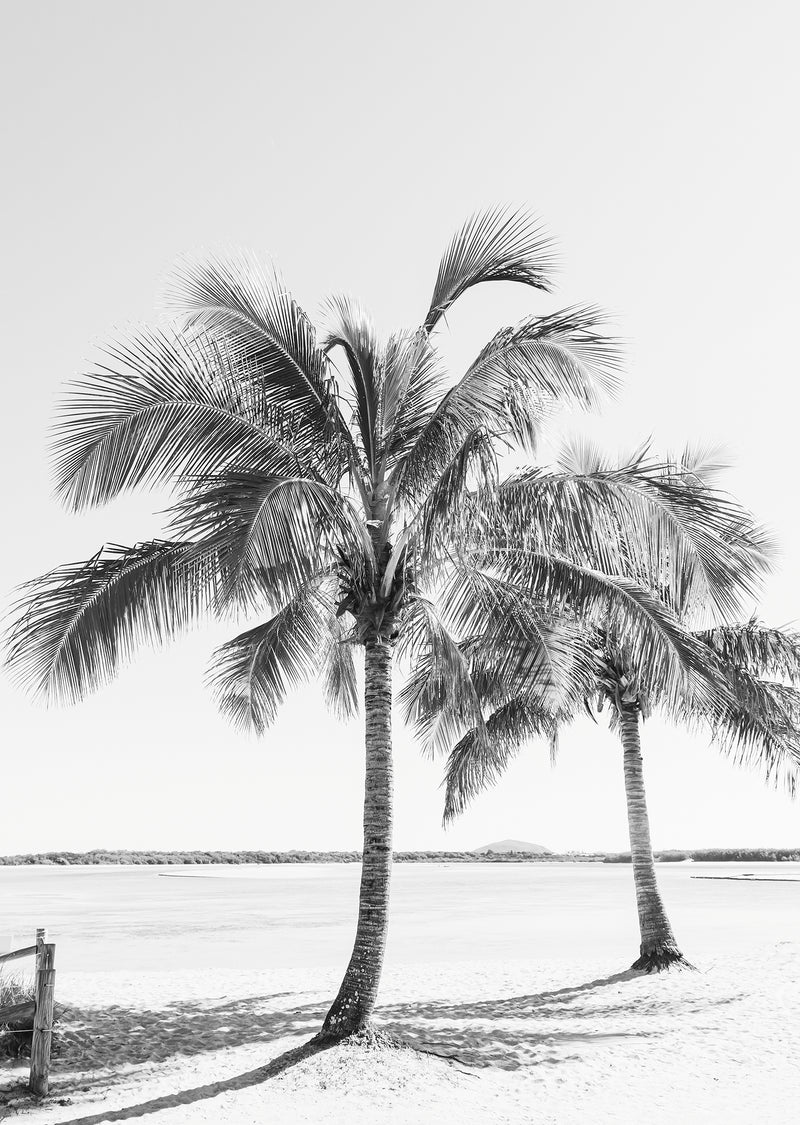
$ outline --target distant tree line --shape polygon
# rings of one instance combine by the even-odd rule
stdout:
[[[315,863],[359,863],[362,855],[357,851],[136,851],[95,849],[85,853],[63,851],[7,856],[0,857],[0,865],[223,865]],[[402,851],[393,853],[396,862],[544,863],[555,862],[586,862],[631,863],[630,853],[590,853],[538,854],[521,851],[477,853],[466,851]],[[739,861],[800,861],[800,849],[750,849],[667,850],[654,853],[660,862],[679,862],[691,859],[698,862]]]
[[[654,858],[661,862],[682,862],[690,859],[697,862],[719,862],[723,861],[746,862],[800,861],[800,848],[736,848],[731,849],[671,850],[654,852]],[[603,862],[610,863],[631,863],[631,853],[618,853],[605,856]]]

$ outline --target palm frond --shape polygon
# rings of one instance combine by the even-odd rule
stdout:
[[[335,489],[318,480],[299,477],[279,477],[232,470],[226,474],[202,480],[173,507],[171,528],[183,537],[195,540],[203,551],[213,550],[225,566],[225,586],[221,592],[223,601],[261,599],[265,594],[274,602],[287,602],[313,576],[334,565],[336,547],[345,548],[354,566],[369,566],[371,548],[364,525],[349,500]]]
[[[296,472],[298,464],[313,465],[321,461],[308,442],[298,441],[286,419],[282,425],[264,411],[249,392],[252,369],[202,333],[190,338],[164,331],[145,329],[103,349],[103,359],[70,386],[59,407],[52,441],[56,492],[74,509],[106,503],[126,489],[141,485],[174,484],[186,470],[196,474],[219,471],[235,460],[266,472]]]
[[[471,659],[471,675],[482,700],[492,702],[522,690],[535,694],[540,704],[550,710],[570,712],[591,689],[595,675],[595,661],[587,630],[559,610],[555,612],[533,587],[526,588],[461,556],[455,563],[439,594],[440,613],[453,631],[466,638],[465,645]]]
[[[298,591],[293,598],[266,622],[241,634],[218,648],[213,655],[207,679],[222,714],[238,727],[260,733],[274,721],[279,706],[289,690],[304,682],[320,671],[320,658],[330,644],[331,607],[320,590],[320,580],[313,579]]]
[[[535,468],[516,474],[504,482],[497,491],[497,525],[509,541],[581,560],[595,568],[613,574],[626,574],[661,592],[663,598],[681,614],[691,605],[707,606],[723,616],[737,613],[743,598],[753,596],[768,562],[762,540],[741,507],[725,494],[709,488],[687,487],[684,479],[666,470],[662,464],[645,459],[643,450],[628,463],[612,469],[593,459],[594,471],[580,475],[569,472],[555,473]]]
[[[472,728],[481,734],[484,708],[506,703],[511,695],[524,693],[529,706],[565,722],[579,707],[594,683],[595,656],[584,632],[568,620],[549,617],[526,595],[489,575],[459,568],[440,591],[439,604],[448,624],[446,628],[438,614],[435,618],[437,630],[445,629],[442,640],[437,635],[429,639],[429,625],[425,617],[413,618],[406,626],[413,670],[401,694],[406,719],[412,722],[425,747],[433,752],[452,747],[464,731]],[[457,643],[451,630],[474,631]],[[426,643],[415,640],[415,631]]]
[[[424,322],[425,330],[430,332],[455,301],[472,286],[489,281],[509,281],[522,283],[547,292],[551,287],[550,277],[556,262],[553,244],[540,225],[528,213],[505,207],[497,207],[472,215],[453,238],[441,261],[429,309]]]
[[[389,338],[383,354],[384,377],[382,398],[383,404],[384,457],[389,470],[413,445],[431,417],[447,388],[447,374],[441,357],[423,329],[412,332],[397,332]]]
[[[187,328],[200,327],[225,341],[225,346],[258,368],[259,387],[267,403],[295,412],[302,435],[310,442],[318,442],[346,465],[352,446],[352,438],[341,414],[336,389],[324,351],[320,348],[310,319],[275,275],[268,272],[253,254],[242,253],[230,256],[210,255],[202,260],[185,259],[175,271],[167,295],[168,305],[182,315]]]
[[[578,405],[592,410],[618,390],[622,358],[620,342],[602,331],[605,315],[595,306],[574,306],[544,317],[529,317],[515,327],[502,329],[490,340],[472,366],[473,373],[506,372],[520,388],[531,391],[538,398]]]
[[[321,676],[323,693],[327,706],[338,718],[345,720],[356,716],[359,710],[358,701],[358,685],[353,652],[354,646],[347,634],[340,618],[337,617],[332,603],[327,611],[325,643],[321,659],[322,667]]]
[[[409,538],[413,538],[417,554],[423,565],[433,567],[438,556],[460,546],[470,532],[483,502],[484,495],[493,488],[497,479],[497,457],[491,441],[482,430],[471,432],[431,486],[422,504],[409,518]]]
[[[467,806],[483,791],[496,783],[522,747],[532,739],[540,737],[548,740],[552,746],[560,719],[525,698],[511,698],[487,718],[483,737],[475,730],[468,731],[453,749],[448,758],[445,774],[445,802],[443,820],[445,826],[464,812]]]
[[[650,683],[658,686],[663,698],[677,707],[687,691],[694,693],[699,700],[708,700],[721,690],[717,670],[703,646],[682,627],[670,609],[648,590],[626,576],[606,574],[571,560],[541,551],[489,546],[473,553],[471,565],[491,566],[499,577],[526,591],[555,614],[566,613],[586,625],[614,631],[616,645],[625,651],[627,661]]]
[[[469,663],[455,639],[443,624],[433,604],[422,596],[414,596],[408,608],[398,650],[400,656],[411,656],[413,672],[398,696],[405,720],[414,726],[416,735],[426,753],[446,752],[465,727],[482,725],[483,719],[480,705],[469,671]]]
[[[86,562],[63,565],[21,587],[22,596],[15,609],[15,619],[9,632],[6,660],[15,681],[47,703],[73,703],[109,682],[145,642],[159,645],[196,623],[212,607],[218,584],[218,570],[212,554],[198,555],[192,544],[185,542],[151,541],[131,547],[108,546]]]
[[[523,696],[532,704],[565,722],[581,709],[587,696],[593,692],[597,671],[597,649],[594,633],[566,615],[549,615],[540,607],[506,619],[497,617],[482,636],[470,638],[466,643],[469,649],[471,677],[481,700],[493,706],[514,696]]]
[[[606,452],[595,442],[583,435],[572,435],[563,439],[555,457],[554,468],[565,475],[579,477],[588,477],[613,471],[617,466],[613,465]],[[634,463],[645,457],[649,451],[649,441],[629,457],[624,459],[625,463]]]
[[[782,678],[794,685],[800,684],[800,634],[786,629],[765,626],[754,617],[743,623],[718,625],[710,629],[694,631],[697,639],[709,647],[725,667],[741,668],[755,677],[773,679]]]
[[[760,770],[768,782],[783,786],[794,796],[800,776],[800,650],[800,638],[789,630],[770,628],[751,618],[749,622],[716,626],[711,629],[695,631],[693,635],[709,654],[728,690],[703,702],[687,697],[673,716],[690,726],[705,725],[710,729],[713,742],[737,764]]]
[[[459,381],[444,396],[401,465],[401,493],[411,498],[422,494],[431,478],[439,474],[471,432],[483,428],[496,440],[504,438],[530,445],[553,404],[577,404],[589,408],[598,402],[603,392],[614,387],[619,358],[616,343],[599,334],[600,313],[593,309],[573,309],[548,317],[528,320],[516,328],[503,330],[494,337]]]
[[[769,784],[784,788],[791,796],[795,796],[800,775],[800,691],[784,684],[764,680],[743,667],[731,664],[723,667],[730,690],[727,704],[718,704],[712,708],[697,708],[688,699],[683,710],[674,715],[688,726],[696,726],[702,721],[710,730],[712,742],[737,765],[758,770]]]
[[[723,447],[710,445],[687,445],[675,461],[678,471],[685,477],[701,486],[708,487],[715,487],[721,474],[730,468],[733,462],[730,456]]]
[[[327,354],[338,346],[344,350],[355,394],[356,417],[369,475],[374,479],[381,445],[381,419],[379,415],[382,401],[381,388],[382,378],[380,349],[372,319],[360,303],[344,295],[333,295],[325,301],[326,333],[321,343],[322,350]]]

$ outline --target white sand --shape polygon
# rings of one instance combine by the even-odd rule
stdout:
[[[451,1062],[412,1050],[341,1046],[299,1061],[276,1075],[264,1074],[263,1066],[313,1035],[339,980],[331,970],[229,971],[136,974],[64,972],[58,977],[61,1001],[70,1005],[65,1022],[69,1035],[55,1063],[49,1104],[35,1109],[24,1096],[13,1097],[3,1113],[33,1122],[83,1123],[144,1118],[151,1125],[268,1123],[272,1125],[473,1122],[549,1125],[642,1122],[652,1125],[686,1125],[691,1122],[789,1125],[800,1107],[800,942],[795,934],[775,934],[773,943],[729,952],[699,964],[699,970],[648,977],[619,972],[620,961],[537,960],[533,949],[529,961],[424,963],[390,969],[385,976],[379,1019],[382,1027],[410,1043],[454,1058]],[[21,1082],[28,1071],[23,1067],[0,1070],[0,1090]]]

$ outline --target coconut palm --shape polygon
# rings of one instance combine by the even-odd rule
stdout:
[[[710,707],[687,694],[677,708],[671,694],[646,686],[610,640],[595,638],[597,661],[596,697],[599,710],[607,704],[611,717],[610,724],[621,740],[632,861],[640,934],[640,952],[632,967],[652,971],[687,962],[678,946],[657,885],[642,768],[640,724],[655,709],[693,729],[705,728],[713,743],[740,763],[761,769],[770,781],[782,781],[793,794],[800,771],[800,670],[800,637],[780,629],[770,629],[753,620],[743,624],[725,625],[695,632],[692,636],[706,647],[709,678],[717,676],[727,688]],[[483,739],[474,728],[461,738],[449,757],[446,772],[445,821],[457,816],[478,792],[497,781],[513,756],[534,736],[548,736],[553,741],[558,728],[576,716],[544,709],[536,689],[529,693],[522,688],[496,708],[486,721]]]
[[[800,637],[778,629],[769,629],[752,620],[744,624],[724,625],[692,633],[707,648],[710,674],[716,672],[725,690],[710,708],[686,694],[676,707],[642,682],[621,652],[606,644],[598,671],[598,700],[609,705],[612,728],[618,732],[623,749],[624,776],[630,841],[640,932],[640,955],[632,967],[651,971],[686,962],[676,942],[657,884],[652,852],[641,755],[640,725],[654,707],[690,728],[706,727],[712,742],[744,764],[759,766],[769,780],[780,781],[793,793],[800,766],[800,694],[794,685],[800,681]]]
[[[611,725],[622,741],[626,798],[641,944],[634,968],[650,971],[685,962],[675,940],[656,882],[642,770],[639,723],[655,709],[691,727],[705,726],[714,742],[741,762],[761,766],[769,779],[782,780],[792,789],[800,766],[800,695],[794,686],[800,679],[800,638],[785,631],[765,628],[753,620],[745,625],[721,625],[684,632],[697,657],[695,684],[690,684],[680,666],[644,660],[608,613],[603,621],[582,619],[565,604],[562,625],[582,632],[587,660],[593,664],[592,686],[583,703],[609,707]],[[496,782],[513,756],[533,737],[548,736],[554,751],[558,729],[575,718],[583,708],[555,706],[536,680],[535,668],[525,669],[519,653],[515,665],[509,653],[509,636],[496,627],[480,637],[467,638],[461,647],[469,664],[473,687],[490,716],[461,737],[449,756],[446,772],[445,823],[460,813],[479,791]],[[741,568],[730,584],[721,573],[722,604],[729,607],[738,581],[748,586],[767,558],[768,542],[743,510],[702,483],[697,463],[685,458],[679,470],[669,463],[654,467],[654,496],[662,486],[683,490],[688,507],[700,501],[706,514],[716,508],[718,527]],[[626,561],[640,578],[649,573],[662,601],[686,609],[703,604],[702,584],[692,572],[699,562],[688,553],[681,557],[654,534],[652,558],[629,554]],[[455,706],[451,694],[442,693],[424,661],[404,691],[409,716],[424,730]],[[595,485],[618,487],[627,467],[610,471],[595,463],[588,475]],[[625,545],[625,529],[636,521],[616,515],[607,525],[609,537]],[[520,638],[513,641],[521,649],[525,642]]]
[[[509,280],[547,292],[553,267],[552,243],[528,215],[498,208],[471,218],[454,237],[441,262],[428,309],[419,327],[379,339],[368,314],[355,300],[338,295],[327,302],[320,333],[278,277],[247,255],[184,262],[167,294],[176,323],[164,328],[144,328],[104,347],[100,360],[73,384],[61,405],[53,445],[57,494],[74,511],[104,504],[132,487],[166,487],[174,497],[163,539],[101,550],[88,561],[59,567],[25,586],[10,635],[8,661],[18,681],[46,702],[73,703],[111,679],[143,643],[162,643],[208,616],[246,616],[259,622],[221,646],[212,659],[209,678],[222,712],[240,726],[260,731],[272,720],[289,687],[319,673],[329,703],[344,715],[355,711],[357,693],[354,650],[363,648],[366,770],[362,875],[355,945],[342,985],[323,1026],[326,1036],[341,1037],[366,1025],[374,1008],[386,940],[392,843],[391,671],[398,639],[410,654],[429,650],[456,677],[460,660],[426,593],[451,572],[459,544],[462,498],[469,496],[465,518],[476,521],[480,497],[495,482],[497,454],[517,443],[532,446],[551,406],[566,403],[590,409],[617,384],[618,348],[602,333],[596,308],[572,308],[498,331],[464,372],[451,376],[436,348],[435,337],[449,308],[468,290],[484,282]],[[492,609],[476,593],[471,611],[481,624]],[[585,599],[622,595],[590,588]],[[654,645],[669,643],[657,622]]]

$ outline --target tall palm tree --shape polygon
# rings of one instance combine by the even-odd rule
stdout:
[[[754,622],[685,631],[685,640],[696,648],[699,691],[688,682],[680,666],[643,661],[609,612],[600,620],[581,619],[567,604],[561,612],[565,625],[582,631],[587,659],[593,665],[592,686],[583,702],[609,706],[612,726],[622,741],[625,786],[640,935],[640,955],[632,967],[651,971],[686,962],[678,947],[657,886],[642,771],[639,722],[655,709],[692,727],[705,726],[714,742],[741,762],[760,764],[769,779],[783,780],[792,790],[800,767],[800,695],[794,685],[800,682],[800,637],[782,630],[767,629]],[[507,636],[501,644],[497,628],[462,643],[474,688],[489,716],[462,736],[451,752],[446,769],[445,822],[458,815],[479,791],[496,782],[513,756],[532,737],[548,736],[554,751],[557,730],[583,710],[572,698],[571,707],[555,706],[537,681],[536,668],[510,662]],[[683,489],[689,508],[703,498],[706,513],[716,509],[718,526],[740,568],[739,574],[715,574],[723,605],[729,605],[738,581],[747,585],[767,560],[768,542],[739,507],[702,484],[696,467],[670,465],[655,466],[655,495],[662,487]],[[655,534],[650,538],[655,552],[650,559],[628,553],[626,562],[640,578],[649,573],[662,601],[686,609],[703,603],[702,585],[692,573],[700,561],[687,553],[681,558]],[[424,732],[447,711],[458,712],[452,693],[441,693],[427,662],[422,662],[404,692],[407,710]],[[596,486],[616,488],[628,468],[608,471],[595,464],[589,476]],[[631,516],[620,519],[618,512],[606,525],[609,537],[624,545]]]
[[[423,650],[457,678],[461,660],[426,591],[455,587],[463,524],[478,521],[482,499],[495,483],[497,455],[515,444],[532,447],[551,406],[565,403],[591,409],[617,383],[618,349],[601,331],[598,310],[581,307],[527,319],[495,334],[465,371],[452,378],[436,349],[435,336],[448,309],[470,288],[489,281],[513,281],[547,292],[553,265],[553,245],[528,215],[496,208],[469,219],[446,249],[421,326],[379,339],[366,310],[347,296],[329,300],[320,334],[280,280],[247,255],[183,263],[168,294],[176,319],[170,328],[144,328],[106,346],[100,360],[73,384],[61,406],[53,446],[57,493],[73,511],[102,505],[132,487],[167,487],[175,497],[163,539],[100,551],[88,561],[62,566],[26,585],[10,635],[8,662],[20,683],[47,702],[72,703],[109,681],[143,643],[162,643],[209,615],[246,614],[259,621],[215,652],[209,678],[223,713],[239,725],[261,731],[273,718],[289,687],[319,672],[330,704],[347,715],[356,708],[355,647],[363,648],[366,773],[363,858],[357,929],[352,957],[322,1030],[336,1038],[365,1027],[374,1008],[386,942],[392,842],[392,670],[398,640],[412,656]],[[669,626],[649,617],[648,599],[589,575],[582,601],[616,600],[656,647],[674,647]],[[482,573],[473,566],[459,604],[482,628],[495,608]],[[567,660],[552,669],[553,691],[569,679]],[[551,577],[552,598],[560,598],[561,571]],[[504,596],[524,600],[510,585]]]

